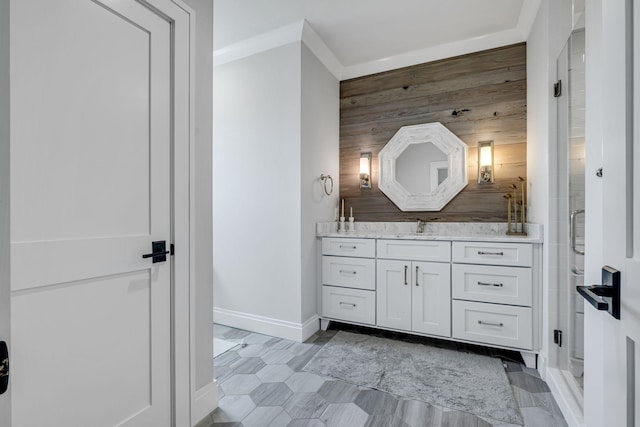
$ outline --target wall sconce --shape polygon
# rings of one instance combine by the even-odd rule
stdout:
[[[494,152],[494,144],[492,140],[488,141],[482,141],[478,142],[478,183],[494,183],[494,160],[493,156]]]
[[[361,153],[360,160],[360,189],[372,189],[371,180],[371,167],[372,153],[368,152],[369,153]]]

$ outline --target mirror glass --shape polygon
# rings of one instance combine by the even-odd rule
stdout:
[[[423,142],[425,143],[413,144],[406,147],[396,160],[396,180],[410,193],[431,193],[448,177],[448,156],[431,142]]]
[[[467,185],[467,145],[439,122],[426,124],[401,127],[397,132],[379,153],[379,189],[403,211],[439,211]]]

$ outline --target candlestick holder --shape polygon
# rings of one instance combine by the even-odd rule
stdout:
[[[523,177],[518,177],[520,186],[512,183],[511,188],[514,194],[507,193],[504,197],[508,200],[507,207],[508,211],[507,220],[507,235],[522,236],[527,236],[526,225],[526,206],[525,189],[526,181]]]
[[[338,232],[343,233],[347,231],[346,229],[345,218],[346,217],[340,217]]]
[[[352,217],[349,217],[349,221],[347,227],[347,232],[355,232],[355,224],[354,217],[350,216]]]

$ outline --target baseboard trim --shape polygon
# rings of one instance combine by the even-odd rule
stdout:
[[[297,323],[241,312],[214,307],[214,322],[219,324],[247,330],[254,332],[299,342],[303,342],[319,330],[319,317],[314,315],[302,323]]]
[[[571,427],[584,427],[585,425],[582,405],[576,399],[575,394],[571,389],[563,375],[561,370],[554,368],[547,367],[545,379],[567,423]]]
[[[206,385],[195,392],[195,397],[192,409],[192,425],[195,425],[215,410],[218,406],[218,386],[216,380]]]

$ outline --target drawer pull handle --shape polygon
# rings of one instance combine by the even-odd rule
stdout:
[[[406,264],[404,267],[404,284],[407,285],[408,285],[407,278],[408,267]]]
[[[483,325],[494,326],[498,327],[502,327],[505,325],[501,322],[502,323],[497,323],[487,322],[480,320],[478,320],[478,324]]]
[[[356,304],[355,303],[341,302],[338,304],[342,305],[346,305],[350,306],[354,308],[356,307]]]
[[[416,280],[415,284],[417,288],[419,285],[418,281],[419,273],[419,266],[416,266]]]
[[[504,256],[504,252],[493,252],[477,251],[478,255],[491,255],[500,256]]]
[[[357,248],[357,246],[339,245],[340,249],[349,249],[356,250]]]
[[[477,284],[480,286],[488,286],[499,287],[503,287],[503,283],[487,283],[478,281]]]
[[[340,270],[340,274],[349,274],[356,275],[357,273],[356,271],[342,270]]]

